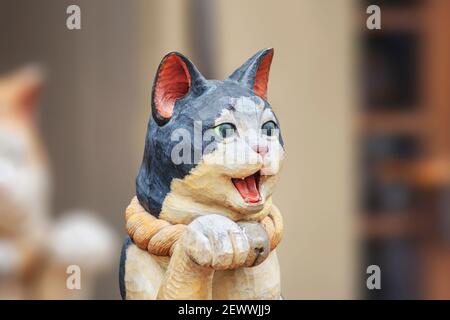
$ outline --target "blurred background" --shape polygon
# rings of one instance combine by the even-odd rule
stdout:
[[[364,5],[379,4],[382,9],[382,30],[375,32],[366,29],[359,32],[360,54],[361,62],[359,66],[360,84],[359,88],[360,101],[356,118],[359,123],[358,140],[360,194],[359,198],[360,230],[362,249],[362,265],[378,264],[382,271],[382,290],[361,290],[368,298],[429,298],[450,299],[450,190],[449,186],[450,154],[450,97],[448,88],[450,67],[449,63],[450,41],[448,34],[450,19],[450,1],[393,1],[364,1]]]
[[[35,61],[47,69],[47,78],[39,108],[39,129],[48,154],[53,183],[50,213],[56,218],[70,208],[83,208],[94,211],[105,224],[121,238],[125,236],[123,212],[135,192],[134,181],[142,157],[147,120],[150,113],[150,91],[155,71],[163,55],[175,49],[191,58],[206,77],[223,79],[255,52],[264,47],[275,47],[269,84],[269,99],[280,120],[287,151],[284,172],[274,197],[284,217],[286,227],[284,239],[279,248],[283,296],[288,299],[353,299],[450,298],[450,114],[450,36],[450,2],[439,0],[397,0],[393,1],[347,0],[337,1],[297,0],[273,1],[267,0],[109,1],[0,0],[0,74],[5,74]],[[111,242],[115,255],[107,267],[96,275],[92,298],[119,298],[118,279],[119,246]],[[375,3],[381,7],[381,30],[368,30],[366,7]],[[68,30],[66,9],[72,3],[81,7],[81,30]],[[381,267],[381,290],[367,290],[367,267],[374,264]]]

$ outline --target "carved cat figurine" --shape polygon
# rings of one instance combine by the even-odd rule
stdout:
[[[152,91],[151,110],[142,164],[136,180],[136,194],[140,204],[149,214],[173,224],[181,224],[187,226],[181,237],[177,242],[170,258],[153,255],[139,248],[130,238],[126,238],[121,257],[120,282],[122,299],[280,299],[280,279],[278,262],[275,250],[269,253],[267,234],[258,222],[276,208],[272,203],[272,195],[279,173],[284,154],[284,145],[279,130],[279,123],[267,99],[267,87],[270,68],[273,56],[273,49],[266,49],[258,52],[224,81],[205,79],[189,59],[177,52],[168,53],[162,60],[157,71]]]

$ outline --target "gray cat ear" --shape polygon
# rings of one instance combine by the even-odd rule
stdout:
[[[199,93],[206,87],[205,79],[190,60],[186,57],[178,52],[169,52],[162,60],[158,68],[155,78],[152,91],[152,114],[156,122],[161,125],[167,122],[172,116],[176,101],[184,97],[190,92]]]
[[[249,59],[231,75],[227,78],[231,80],[236,81],[250,89],[257,95],[264,99],[267,99],[267,95],[268,81],[270,69],[271,64],[274,53],[273,47],[268,49],[264,49],[258,52],[253,56]]]

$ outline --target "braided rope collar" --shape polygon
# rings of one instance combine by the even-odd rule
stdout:
[[[136,245],[140,248],[147,251],[151,254],[159,256],[171,256],[175,247],[174,245],[181,236],[187,225],[181,224],[172,224],[165,220],[156,218],[145,210],[140,204],[136,196],[134,197],[126,209],[125,216],[127,233]],[[282,217],[278,209],[272,204],[271,212],[261,220],[259,221],[267,232],[270,241],[271,251],[275,249],[281,240],[283,229],[283,224]]]

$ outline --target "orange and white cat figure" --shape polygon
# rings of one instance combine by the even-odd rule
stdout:
[[[105,268],[113,260],[115,236],[112,231],[89,212],[81,211],[66,215],[55,221],[51,218],[49,207],[51,192],[51,181],[49,171],[48,156],[39,136],[36,118],[38,101],[44,82],[43,72],[39,67],[30,66],[0,78],[0,299],[42,299],[87,298],[91,296],[95,276]],[[66,285],[67,276],[66,270],[69,265],[78,265],[82,272],[82,290],[69,290]]]

